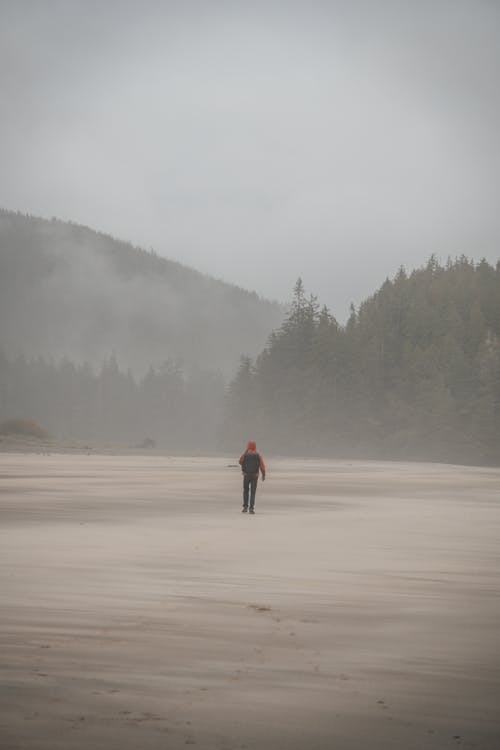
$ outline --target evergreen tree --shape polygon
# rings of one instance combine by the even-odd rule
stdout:
[[[494,269],[483,260],[477,265],[464,256],[441,265],[433,255],[424,268],[408,273],[402,268],[356,310],[352,304],[346,326],[339,326],[324,306],[320,311],[315,297],[307,298],[301,279],[296,282],[288,315],[280,328],[271,335],[250,376],[245,379],[241,370],[234,384],[242,402],[246,386],[256,402],[252,417],[262,438],[278,452],[313,454],[449,460],[500,463],[500,263]],[[231,394],[226,402],[226,423],[232,423]]]

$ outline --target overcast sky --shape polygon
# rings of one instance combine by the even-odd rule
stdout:
[[[191,0],[180,1],[0,0],[0,206],[89,225],[270,297],[286,300],[297,276],[302,275],[308,291],[315,292],[342,320],[350,301],[359,302],[402,264],[410,268],[423,264],[433,251],[442,257],[464,253],[495,262],[500,256],[500,3],[495,0],[342,0],[300,2]]]

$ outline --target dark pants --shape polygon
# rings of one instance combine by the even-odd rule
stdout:
[[[250,492],[250,509],[253,509],[255,504],[255,498],[258,480],[258,475],[254,476],[250,475],[244,475],[243,482],[243,507],[246,508],[248,507],[249,499],[249,490]]]

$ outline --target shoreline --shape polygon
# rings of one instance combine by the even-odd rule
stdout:
[[[53,439],[43,439],[20,436],[16,437],[0,435],[0,455],[16,454],[23,455],[68,455],[161,457],[226,458],[230,460],[237,459],[244,446],[237,446],[234,454],[227,450],[194,450],[190,451],[181,449],[176,451],[169,448],[144,448],[140,446],[122,446],[114,444],[92,444],[82,441],[64,441]],[[500,463],[464,463],[440,460],[432,461],[418,458],[384,458],[356,456],[303,455],[285,454],[273,454],[266,450],[266,455],[275,460],[293,460],[310,462],[321,461],[352,463],[391,464],[406,464],[410,465],[427,464],[436,466],[487,469],[500,469]]]

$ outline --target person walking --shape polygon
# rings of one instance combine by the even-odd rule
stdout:
[[[245,513],[249,510],[250,514],[254,514],[256,490],[260,471],[264,482],[266,474],[266,469],[264,461],[262,457],[256,450],[256,441],[249,441],[246,450],[239,458],[239,463],[242,467],[243,479],[243,507],[242,512]]]

